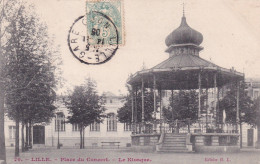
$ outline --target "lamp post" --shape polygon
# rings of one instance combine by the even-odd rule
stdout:
[[[59,135],[60,128],[61,124],[60,126],[61,118],[65,115],[61,112],[57,112],[59,113],[56,113],[56,121],[57,125],[58,137],[57,145],[57,149],[60,149],[60,146]]]

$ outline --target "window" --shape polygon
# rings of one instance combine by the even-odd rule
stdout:
[[[132,128],[131,124],[132,123],[124,123],[124,131],[131,131],[131,126]]]
[[[114,113],[110,113],[109,115],[108,113],[107,120],[107,131],[117,131],[117,122],[116,115]]]
[[[9,139],[15,139],[15,137],[16,127],[14,126],[9,126]]]
[[[95,122],[91,124],[90,127],[90,131],[100,131],[100,123],[97,123]]]
[[[80,129],[79,130],[79,125],[77,124],[72,124],[72,131],[79,131]]]
[[[57,130],[61,131],[65,131],[65,117],[63,113],[60,113],[56,115],[55,122],[55,131],[59,131]]]
[[[113,103],[112,99],[110,99],[110,103]]]

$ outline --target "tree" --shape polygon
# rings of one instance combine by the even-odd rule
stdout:
[[[148,89],[144,89],[144,120],[146,124],[153,123],[156,121],[153,116],[154,112],[154,96],[153,91],[152,91]],[[117,111],[118,115],[117,116],[119,120],[119,122],[126,123],[131,123],[132,117],[132,99],[131,92],[132,92],[130,88],[128,88],[128,90],[129,94],[125,97],[123,101],[125,102],[123,106]],[[141,125],[142,121],[142,95],[141,90],[135,90],[134,103],[135,108],[134,117],[135,123]],[[156,108],[157,110],[159,99],[159,98],[160,97],[156,96]],[[141,131],[141,126],[139,126],[139,131]]]
[[[257,109],[257,105],[255,102],[255,106],[253,100],[249,97],[247,91],[244,89],[246,89],[246,85],[245,81],[243,81],[239,83],[239,116],[240,134],[242,137],[242,123],[247,123],[253,126],[257,125],[257,114],[258,116]],[[231,84],[228,89],[228,90],[223,98],[219,103],[220,113],[224,113],[223,112],[224,109],[226,113],[226,122],[235,125],[237,125],[237,119],[236,121],[237,111],[237,92],[238,88],[236,84]],[[241,136],[240,143],[240,147],[242,147],[242,138]],[[220,120],[223,120],[223,115],[220,115]]]
[[[75,87],[71,95],[70,94],[64,104],[68,107],[70,116],[67,117],[69,123],[74,124],[78,124],[80,131],[80,149],[84,149],[84,129],[88,126],[94,123],[99,123],[103,121],[103,117],[105,117],[104,113],[105,109],[103,105],[104,103],[103,98],[97,94],[95,82],[89,78],[86,81],[84,85],[78,86]]]
[[[8,44],[4,47],[5,55],[5,68],[4,77],[8,79],[5,89],[6,91],[6,102],[8,109],[8,116],[16,122],[16,129],[15,156],[19,156],[19,123],[22,122],[22,147],[24,150],[24,133],[23,133],[25,124],[31,123],[30,124],[42,122],[48,122],[53,115],[54,108],[53,103],[55,99],[55,93],[54,89],[58,80],[55,79],[55,70],[56,68],[54,64],[53,57],[57,52],[53,50],[52,46],[50,44],[46,25],[41,22],[34,11],[34,7],[26,4],[21,4],[17,10],[17,17],[15,20],[11,20],[8,26],[7,30],[9,34],[8,39]]]
[[[176,131],[177,130],[178,131],[180,127],[188,125],[194,122],[198,119],[198,92],[197,94],[196,90],[181,90],[179,91],[175,91],[169,99],[170,105],[169,103],[168,107],[164,107],[163,110],[164,117],[169,124],[173,126],[173,125],[177,119],[184,122],[177,123]],[[185,121],[185,120],[189,119],[189,121]],[[203,102],[203,99],[200,100]]]
[[[8,42],[8,36],[7,27],[10,21],[16,19],[17,12],[16,11],[17,4],[20,4],[15,0],[0,0],[0,148],[1,146],[0,153],[0,160],[6,161],[5,141],[4,124],[4,120],[5,112],[4,108],[5,94],[5,86],[8,80],[4,77],[5,63],[4,47]]]
[[[239,85],[239,117],[240,123],[247,123],[253,126],[257,125],[256,124],[256,108],[254,107],[254,103],[253,101],[248,95],[247,91],[245,90],[246,86],[245,82],[243,80]],[[219,103],[220,113],[223,113],[223,110],[227,111],[226,112],[226,122],[235,125],[237,124],[236,118],[237,106],[237,85],[233,84],[229,86],[228,90],[225,94],[225,96],[221,99]],[[223,120],[223,116],[221,115],[219,120]]]
[[[124,103],[123,107],[119,108],[117,112],[117,115],[119,122],[124,123],[131,123],[132,121],[131,122],[132,118],[129,116],[132,116],[132,99],[130,95],[128,95],[124,97],[124,99],[125,103]]]
[[[144,111],[145,115],[144,118],[145,122],[151,122],[155,119],[153,119],[154,105],[154,97],[153,92],[149,91],[147,90],[149,89],[145,89],[144,92]],[[123,107],[119,108],[118,113],[118,117],[120,122],[127,123],[131,123],[132,107],[132,97],[128,94],[125,98],[125,102]],[[135,114],[137,118],[136,122],[139,123],[143,122],[142,121],[142,99],[141,92],[139,89],[136,93],[136,101],[137,113]],[[158,106],[158,102],[157,100],[157,104]]]

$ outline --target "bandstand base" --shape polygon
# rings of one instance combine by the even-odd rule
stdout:
[[[238,143],[240,134],[226,133],[199,133],[197,134],[191,134],[191,141],[193,145],[193,149],[195,152],[202,153],[235,153],[240,151],[240,147]]]
[[[156,145],[158,142],[161,134],[157,133],[153,134],[135,134],[131,135],[132,144],[132,148],[131,149],[135,152],[155,152],[156,148]]]
[[[173,152],[186,152],[207,153],[236,153],[240,151],[239,140],[240,135],[236,133],[203,133],[173,134],[169,133],[165,134],[164,133],[160,134],[157,133],[153,134],[137,134],[131,135],[132,143],[132,151],[137,152],[168,152],[166,151]],[[180,145],[183,145],[183,149],[180,150]]]

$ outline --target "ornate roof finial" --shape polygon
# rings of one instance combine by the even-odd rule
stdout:
[[[183,7],[183,17],[185,17],[185,6],[184,2],[182,3]]]
[[[168,47],[172,45],[189,44],[194,44],[198,46],[202,43],[203,39],[203,37],[201,33],[193,29],[187,24],[185,14],[185,6],[184,2],[182,3],[183,7],[183,17],[182,17],[180,26],[167,36],[165,42]]]

